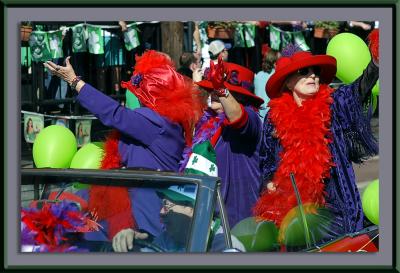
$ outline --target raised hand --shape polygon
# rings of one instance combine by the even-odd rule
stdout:
[[[210,67],[209,78],[212,83],[213,87],[216,90],[223,89],[226,87],[224,86],[225,72],[224,63],[222,59],[222,58],[221,54],[218,58],[218,63],[216,66],[211,60]]]
[[[374,64],[379,64],[379,31],[378,29],[374,29],[368,36],[369,43],[369,47],[373,60],[376,63]]]
[[[56,76],[67,82],[69,84],[71,84],[76,77],[76,75],[72,66],[69,61],[70,57],[70,56],[65,59],[66,66],[61,66],[56,64],[51,61],[45,61],[44,66],[49,70],[51,74]]]

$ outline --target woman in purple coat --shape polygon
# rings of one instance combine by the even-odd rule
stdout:
[[[177,171],[184,147],[191,145],[194,125],[202,113],[204,107],[198,91],[193,82],[176,72],[173,62],[168,55],[152,50],[148,50],[140,57],[136,57],[135,70],[130,82],[122,82],[122,87],[128,89],[138,97],[142,107],[132,110],[124,107],[120,104],[77,77],[67,57],[65,67],[59,66],[49,61],[44,64],[51,72],[70,84],[71,88],[78,92],[77,99],[81,105],[94,114],[104,125],[109,126],[117,130],[105,143],[105,154],[100,167],[104,169],[127,167],[137,167],[165,171]],[[89,210],[96,212],[100,219],[106,223],[108,238],[113,241],[114,251],[127,251],[134,238],[145,238],[145,234],[137,231],[143,231],[157,237],[162,231],[159,214],[162,204],[155,191],[151,189],[102,186],[91,186],[87,197],[89,201]]]
[[[254,208],[254,214],[260,219],[274,222],[280,227],[286,222],[285,215],[298,204],[290,176],[293,172],[303,204],[311,204],[318,208],[326,208],[331,218],[322,238],[327,239],[337,237],[344,234],[358,231],[363,228],[363,212],[352,163],[358,163],[378,153],[378,146],[370,127],[371,107],[363,107],[371,101],[371,91],[379,76],[378,57],[375,43],[371,43],[370,47],[373,57],[361,76],[349,85],[344,85],[335,90],[328,86],[336,74],[336,59],[327,55],[313,55],[308,52],[290,50],[282,53],[282,57],[277,62],[275,74],[267,82],[266,91],[271,100],[269,104],[270,109],[264,122],[262,146],[260,151],[262,176],[266,187]]]
[[[264,100],[253,94],[254,72],[242,66],[233,63],[225,62],[220,58],[217,65],[211,62],[210,70],[206,70],[205,79],[196,83],[209,92],[209,107],[205,112],[196,126],[193,144],[197,144],[209,139],[215,149],[218,169],[218,176],[222,178],[221,193],[227,209],[229,223],[232,227],[241,220],[252,215],[251,209],[259,196],[261,187],[259,164],[259,150],[261,142],[262,124],[258,111],[258,109]],[[189,146],[184,153],[184,160],[180,168],[185,167],[191,151]]]

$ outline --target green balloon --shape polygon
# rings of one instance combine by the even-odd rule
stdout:
[[[135,109],[140,107],[140,104],[138,99],[132,92],[127,89],[126,90],[126,102],[125,106],[130,109]]]
[[[70,168],[85,169],[99,169],[100,165],[103,155],[104,151],[102,146],[98,143],[88,143],[81,147],[76,153],[71,162]]]
[[[238,239],[245,247],[247,252],[261,252],[277,250],[279,246],[278,241],[277,243],[278,230],[276,226],[273,222],[262,221],[260,222],[256,222],[254,217],[249,217],[242,220],[235,225],[231,231],[232,235],[236,236]]]
[[[379,225],[379,179],[377,179],[368,184],[362,195],[362,205],[364,213],[369,220],[375,225]]]
[[[104,153],[103,147],[105,143],[99,142],[94,142],[83,145],[78,151],[73,158],[71,162],[70,168],[81,169],[99,169],[101,165],[101,161],[103,157]],[[72,185],[78,189],[82,189],[90,187],[89,185],[77,182]]]
[[[34,142],[33,147],[33,159],[35,164],[37,168],[68,168],[77,150],[77,145],[75,137],[73,133],[67,128],[63,126],[57,125],[50,125],[52,126],[45,127],[37,136]]]
[[[379,94],[379,89],[380,91],[379,84],[379,80],[378,80],[372,89],[372,94],[375,94],[373,95],[378,96]]]
[[[286,228],[281,227],[279,237],[283,238],[282,239],[282,243],[287,246],[294,247],[306,247],[307,243],[306,238],[305,228],[300,215],[299,207],[296,207],[295,210],[297,210],[296,214],[290,218],[285,218],[285,222],[289,223]],[[315,208],[317,212],[313,213],[309,213],[305,212],[305,216],[306,220],[311,243],[316,243],[317,244],[323,239],[325,232],[330,226],[332,222],[332,216],[327,209],[323,208]]]
[[[342,33],[335,36],[330,40],[326,51],[327,55],[335,57],[337,61],[337,70],[336,77],[340,79],[343,82],[347,84],[352,82],[362,75],[362,73],[367,66],[371,59],[371,57],[369,49],[365,42],[359,37],[351,33]]]

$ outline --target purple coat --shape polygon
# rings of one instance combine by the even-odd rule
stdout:
[[[107,96],[90,85],[86,83],[81,90],[77,98],[80,104],[92,113],[105,125],[116,129],[121,132],[121,136],[118,147],[124,167],[140,167],[164,171],[178,171],[178,164],[181,159],[182,154],[185,144],[182,127],[180,125],[171,122],[149,108],[144,107],[133,110],[126,108],[116,101]],[[154,190],[141,188],[130,188],[129,192],[132,202],[132,211],[139,229],[147,231],[156,237],[162,230],[159,214],[161,207],[161,201]],[[87,198],[87,192],[82,192],[81,195]]]
[[[377,79],[379,74],[378,68],[371,62],[361,77],[351,84],[339,87],[332,95],[334,101],[331,106],[331,126],[330,130],[333,135],[333,142],[329,145],[335,166],[331,168],[330,172],[331,178],[325,181],[326,201],[326,206],[333,215],[331,226],[324,230],[327,239],[333,238],[348,233],[354,232],[362,229],[364,218],[360,196],[356,183],[355,174],[352,166],[352,162],[359,163],[371,156],[378,154],[378,146],[370,127],[371,112],[371,107],[364,107],[363,103],[367,102],[370,98],[371,90]],[[264,181],[269,181],[272,179],[280,160],[279,153],[282,149],[278,139],[273,136],[274,127],[267,116],[264,122],[262,146],[260,151],[262,176]]]
[[[252,216],[252,208],[260,195],[261,183],[259,164],[259,151],[261,143],[262,126],[262,122],[258,114],[250,107],[243,107],[247,114],[243,115],[239,120],[232,123],[225,123],[220,137],[216,143],[215,147],[218,170],[218,176],[222,178],[221,188],[221,192],[227,210],[229,223],[231,227],[244,218]]]

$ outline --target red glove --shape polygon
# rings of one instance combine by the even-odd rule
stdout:
[[[378,29],[374,29],[368,36],[369,44],[368,42],[369,47],[372,57],[376,64],[379,64],[379,31]]]
[[[209,77],[215,91],[216,89],[217,93],[219,90],[224,89],[225,89],[224,83],[225,75],[225,70],[221,55],[218,58],[218,64],[216,65],[215,66],[212,60],[210,63],[210,72]]]

